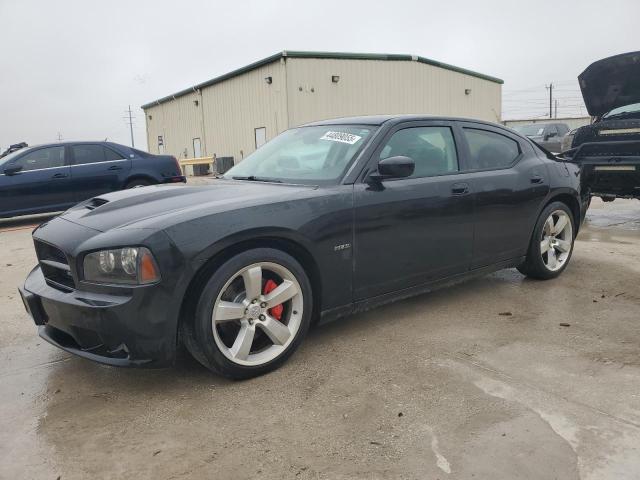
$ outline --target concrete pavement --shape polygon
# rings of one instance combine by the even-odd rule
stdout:
[[[190,479],[209,478],[406,479],[640,479],[640,202],[620,200],[607,204],[594,200],[585,229],[580,233],[571,263],[560,279],[544,282],[528,280],[514,270],[507,270],[457,286],[350,317],[311,332],[299,351],[277,372],[252,380],[234,383],[213,375],[185,355],[173,369],[154,371],[110,368],[71,356],[39,340],[15,289],[36,262],[30,238],[31,220],[0,224],[0,478],[75,479],[87,478]]]

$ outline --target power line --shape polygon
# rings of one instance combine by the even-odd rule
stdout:
[[[552,114],[553,96],[553,83],[550,83],[549,86],[545,87],[546,88],[549,90],[549,118],[552,118]]]
[[[132,111],[130,105],[129,105],[127,111],[124,112],[128,114],[128,119],[127,123],[129,124],[130,130],[131,140],[131,144],[132,148],[135,147],[134,140],[133,125],[133,121],[135,118],[135,116],[132,116]],[[123,118],[127,119],[127,116]]]
[[[538,90],[544,86],[545,85],[537,85],[535,86],[527,87],[525,88],[512,90],[508,90],[502,93],[508,94],[511,94],[520,92],[524,92],[529,91]]]

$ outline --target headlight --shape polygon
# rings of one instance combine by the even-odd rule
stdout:
[[[160,280],[159,270],[151,252],[146,247],[126,247],[124,248],[98,251],[88,254],[84,257],[84,280],[91,282],[113,284],[140,285],[154,283]]]

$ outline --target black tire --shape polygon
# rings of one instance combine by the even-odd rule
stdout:
[[[529,246],[525,262],[516,268],[523,274],[531,278],[542,280],[546,280],[558,277],[566,268],[569,263],[573,250],[576,232],[574,215],[565,203],[557,201],[549,204],[541,213],[537,221]],[[543,237],[543,230],[548,217],[554,212],[559,210],[563,211],[566,213],[571,224],[571,247],[568,255],[562,266],[556,270],[550,270],[545,263],[541,251],[541,241]]]
[[[257,248],[240,253],[217,268],[209,280],[204,285],[198,301],[193,319],[187,319],[182,330],[183,341],[192,356],[207,368],[214,372],[231,379],[244,379],[258,376],[278,368],[293,354],[305,336],[311,323],[313,303],[311,284],[302,266],[291,256],[279,250],[268,248]],[[231,360],[221,351],[214,337],[212,322],[212,317],[215,303],[222,290],[230,279],[244,268],[259,262],[268,262],[280,265],[293,274],[301,289],[303,311],[298,329],[289,345],[275,358],[265,364],[248,366],[239,364]]]
[[[125,189],[128,189],[138,187],[153,185],[151,181],[146,179],[135,179],[133,180],[132,180],[126,184]]]

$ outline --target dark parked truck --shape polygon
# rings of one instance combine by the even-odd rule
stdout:
[[[640,52],[632,52],[603,59],[591,64],[578,78],[587,110],[594,119],[592,124],[579,128],[571,133],[566,142],[569,149],[561,154],[563,158],[581,166],[581,175],[583,187],[593,195],[599,196],[606,200],[612,200],[617,197],[630,198],[640,198]]]
[[[563,123],[533,123],[530,124],[514,126],[513,129],[519,133],[526,136],[537,143],[539,145],[552,152],[558,153],[561,149],[561,143],[563,138],[569,131],[569,127]]]
[[[186,182],[176,159],[172,156],[151,154],[111,142],[67,142],[20,148],[0,159],[0,218],[21,215],[61,211],[89,198],[118,190],[161,183]]]
[[[532,278],[553,279],[568,266],[587,201],[579,190],[578,166],[560,161],[511,129],[481,121],[421,116],[379,116],[328,120],[288,130],[257,150],[209,186],[150,186],[93,197],[36,229],[32,234],[39,262],[20,291],[43,339],[69,352],[107,364],[125,366],[167,366],[173,362],[180,342],[205,366],[228,377],[244,378],[267,372],[282,364],[301,342],[310,325],[504,268],[515,267]]]

